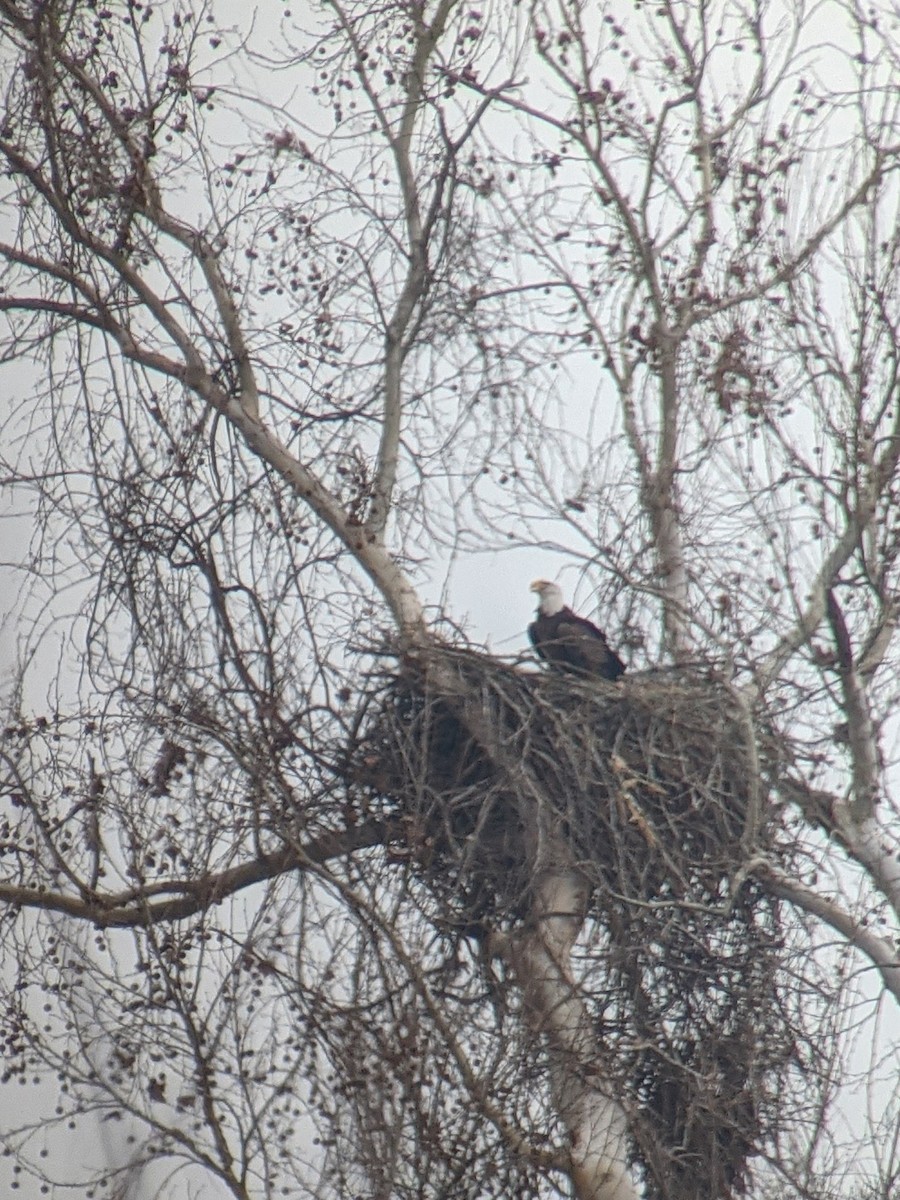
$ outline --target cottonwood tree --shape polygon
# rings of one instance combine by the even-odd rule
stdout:
[[[900,450],[897,17],[890,4],[562,2],[476,5],[443,0],[268,6],[243,27],[224,6],[0,0],[4,487],[31,525],[16,606],[18,658],[2,752],[5,1099],[33,1081],[38,1095],[2,1124],[12,1183],[61,1194],[428,1196],[888,1197],[896,1189],[900,888],[895,762]],[[444,568],[528,546],[576,564],[631,669],[622,685],[556,680],[468,647],[451,598],[433,602]],[[66,1150],[96,1123],[124,1131],[110,1156]]]

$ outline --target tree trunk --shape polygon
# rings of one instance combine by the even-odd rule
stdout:
[[[544,871],[536,882],[533,903],[533,919],[526,931],[509,945],[509,959],[524,996],[529,1025],[546,1042],[550,1066],[550,1081],[556,1108],[570,1138],[572,1179],[577,1200],[637,1200],[638,1193],[628,1167],[627,1114],[613,1084],[604,1079],[596,1033],[571,971],[570,955],[584,917],[588,897],[586,880],[573,866],[562,864]],[[561,859],[567,852],[556,845],[556,857]]]

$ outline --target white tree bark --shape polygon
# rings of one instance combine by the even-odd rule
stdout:
[[[506,951],[525,998],[527,1018],[533,1031],[546,1040],[550,1063],[550,1082],[557,1111],[569,1134],[573,1188],[577,1200],[637,1200],[638,1194],[628,1166],[627,1113],[612,1084],[604,1078],[597,1039],[588,1009],[579,993],[571,968],[571,953],[586,911],[588,886],[582,875],[571,866],[562,865],[544,871],[535,886],[532,924],[520,937],[510,940]]]

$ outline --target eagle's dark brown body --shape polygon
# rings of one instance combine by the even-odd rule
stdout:
[[[625,671],[625,665],[607,641],[604,632],[563,604],[563,589],[548,580],[535,580],[531,590],[539,595],[538,615],[528,627],[528,635],[536,651],[545,662],[564,671],[602,679],[618,679]]]
[[[552,666],[573,673],[589,677],[598,677],[611,681],[618,679],[626,669],[618,656],[609,646],[603,632],[590,621],[577,615],[569,607],[564,607],[551,616],[539,611],[535,620],[528,628],[528,635],[538,655]]]

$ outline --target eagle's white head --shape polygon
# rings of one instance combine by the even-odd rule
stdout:
[[[539,611],[546,616],[552,616],[561,611],[564,606],[564,599],[561,587],[557,583],[538,578],[530,586],[530,591],[536,593],[539,597]]]

